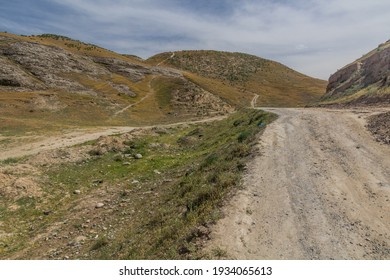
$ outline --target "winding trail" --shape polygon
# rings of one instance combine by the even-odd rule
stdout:
[[[175,56],[175,52],[172,52],[171,56],[158,63],[156,66],[160,66],[161,65],[168,60],[174,58]]]
[[[251,101],[251,108],[255,108],[256,106],[257,100],[259,96],[258,94],[254,94],[254,96],[252,100]]]
[[[138,101],[127,106],[115,112],[110,118],[110,120],[114,118],[120,114],[124,112],[130,108],[135,106],[141,103],[146,99],[151,97],[154,93],[154,92],[153,88],[151,84],[155,78],[154,76],[149,82],[148,85],[149,90],[147,94]]]
[[[206,250],[217,248],[225,250],[230,258],[241,259],[390,259],[390,147],[376,143],[364,126],[364,116],[372,112],[364,110],[356,111],[317,109],[267,109],[278,114],[279,118],[267,127],[258,145],[261,151],[250,163],[243,183],[244,187],[224,208],[225,218],[221,219],[212,230],[211,240],[207,246]]]

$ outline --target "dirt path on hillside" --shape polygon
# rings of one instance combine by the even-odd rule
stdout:
[[[254,96],[252,100],[251,101],[251,108],[255,108],[257,103],[257,100],[259,96],[258,94],[254,94]]]
[[[37,154],[40,152],[73,146],[78,144],[97,139],[102,136],[106,136],[116,134],[121,134],[136,130],[137,129],[150,129],[154,127],[172,127],[180,125],[184,125],[210,122],[223,119],[227,117],[227,115],[223,116],[220,116],[208,118],[201,120],[190,121],[174,123],[173,124],[135,127],[102,127],[86,129],[76,129],[57,136],[45,137],[37,138],[36,140],[32,140],[28,143],[21,143],[16,146],[11,143],[10,145],[1,145],[0,160],[5,160],[9,158],[14,158]]]
[[[165,59],[157,64],[156,66],[160,66],[161,65],[168,60],[174,58],[175,56],[175,52],[172,52],[171,56],[166,59]]]
[[[247,174],[244,179],[244,188],[224,207],[225,216],[212,230],[211,240],[206,248],[208,250],[219,248],[226,251],[228,258],[241,259],[390,259],[390,147],[378,144],[364,127],[364,116],[373,113],[367,110],[350,111],[319,109],[269,109],[281,116],[266,129],[259,144],[261,152],[249,165]]]
[[[119,115],[120,114],[124,112],[130,108],[135,106],[141,103],[146,99],[151,97],[154,93],[155,95],[153,88],[151,84],[155,78],[154,76],[148,83],[148,86],[149,90],[147,94],[138,101],[134,103],[130,104],[127,106],[115,112],[111,118],[109,119],[112,119]]]

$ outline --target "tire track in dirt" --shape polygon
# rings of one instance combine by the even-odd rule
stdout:
[[[243,259],[390,259],[390,147],[378,144],[364,127],[364,110],[357,114],[356,112],[319,109],[268,109],[278,114],[279,118],[266,129],[259,144],[261,152],[249,165],[247,174],[243,180],[244,188],[224,207],[225,217],[213,228],[212,241],[206,246],[206,250],[217,248],[225,250],[230,258]]]

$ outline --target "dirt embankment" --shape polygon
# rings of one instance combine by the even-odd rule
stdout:
[[[365,116],[374,113],[370,110],[353,111],[321,109],[270,109],[281,117],[267,128],[259,144],[262,151],[250,164],[244,182],[244,188],[225,208],[225,216],[213,229],[212,240],[206,249],[215,249],[224,250],[228,258],[245,259],[390,259],[390,149],[387,145],[379,144],[365,128]]]
[[[386,112],[388,113],[384,113],[377,115],[371,116],[368,120],[368,124],[367,126],[369,130],[373,133],[378,142],[381,142],[390,145],[390,112]]]

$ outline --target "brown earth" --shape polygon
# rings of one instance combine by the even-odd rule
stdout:
[[[375,141],[365,127],[365,117],[377,112],[373,109],[341,110],[319,109],[269,109],[280,117],[266,129],[259,144],[261,152],[249,165],[244,181],[244,188],[224,208],[225,216],[212,230],[211,241],[206,247],[206,251],[212,250],[226,253],[227,258],[240,259],[390,259],[390,148]]]
[[[372,132],[377,140],[378,141],[390,145],[390,112],[386,112],[388,113],[384,113],[372,116],[368,119],[368,126],[367,124],[368,129]]]

